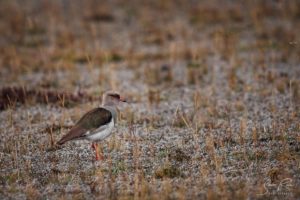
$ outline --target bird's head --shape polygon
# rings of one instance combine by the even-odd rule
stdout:
[[[105,105],[117,105],[121,102],[127,102],[126,99],[117,92],[113,91],[108,91],[103,94],[102,104]]]

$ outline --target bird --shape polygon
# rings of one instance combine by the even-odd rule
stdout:
[[[96,156],[96,160],[103,159],[103,155],[99,156],[98,144],[96,143],[105,139],[111,135],[113,127],[114,127],[117,121],[117,107],[120,102],[127,102],[126,99],[117,92],[113,91],[108,91],[103,94],[102,99],[102,105],[98,107],[91,110],[82,116],[76,124],[71,128],[69,132],[62,137],[57,143],[58,147],[62,145],[69,141],[81,139],[85,139],[92,142],[92,147],[95,151]]]

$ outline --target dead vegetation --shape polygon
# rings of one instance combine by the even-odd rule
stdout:
[[[300,123],[300,101],[299,32],[300,8],[299,1],[182,1],[150,1],[144,2],[115,0],[107,2],[70,0],[62,1],[12,1],[0,1],[0,137],[0,199],[221,199],[299,199]],[[113,136],[99,144],[106,160],[98,162],[93,161],[93,153],[87,141],[72,141],[56,151],[47,151],[55,146],[55,142],[88,110],[99,105],[102,92],[109,89],[118,90],[127,96],[131,103],[120,107],[117,127]]]
[[[43,104],[55,104],[64,107],[70,107],[75,105],[79,103],[82,103],[93,100],[91,99],[93,98],[79,91],[77,94],[47,90],[30,89],[23,87],[5,87],[0,89],[0,110],[4,110],[11,107],[15,108],[18,105],[26,104],[27,105],[31,105],[40,103]]]

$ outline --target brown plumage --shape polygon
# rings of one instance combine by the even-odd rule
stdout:
[[[117,120],[117,105],[121,102],[125,102],[127,101],[116,92],[109,91],[105,93],[104,92],[102,102],[102,106],[94,109],[86,113],[74,126],[71,130],[58,141],[54,148],[50,149],[50,150],[58,148],[65,143],[71,140],[80,139],[87,139],[93,142],[92,146],[96,153],[96,160],[100,159],[98,148],[96,142],[100,141],[104,139],[110,135],[115,124]]]
[[[110,122],[112,118],[112,116],[111,112],[104,108],[100,107],[92,110],[85,114],[75,125],[70,131],[57,142],[58,145],[61,145],[68,141],[81,138],[85,136],[87,132],[91,133],[100,127]]]

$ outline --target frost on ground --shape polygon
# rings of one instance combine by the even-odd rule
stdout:
[[[152,1],[147,3],[115,1],[99,5],[92,1],[53,1],[49,2],[29,1],[2,1],[0,5],[0,27],[3,31],[0,41],[1,48],[0,93],[0,142],[0,199],[143,199],[298,199],[300,195],[300,144],[300,98],[299,33],[300,6],[298,1],[241,3],[227,2],[220,9],[218,1],[202,2],[192,2]],[[103,92],[112,89],[117,90],[127,96],[130,102],[119,107],[118,125],[114,128],[114,135],[99,144],[105,158],[101,161],[94,161],[94,153],[88,141],[71,141],[55,151],[49,151],[56,141],[71,128],[84,113],[100,104],[100,97]],[[3,89],[18,88],[7,93]],[[25,96],[22,87],[28,90]]]

